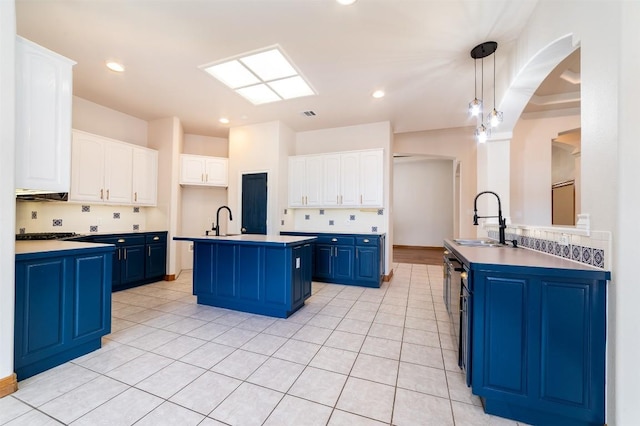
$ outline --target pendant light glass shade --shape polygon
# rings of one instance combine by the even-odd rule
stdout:
[[[493,128],[493,127],[497,127],[503,120],[503,112],[499,111],[497,111],[494,106],[492,111],[487,115],[487,125]]]
[[[469,114],[472,116],[476,117],[481,115],[482,113],[482,100],[475,98],[474,99],[474,100],[469,103]]]
[[[479,143],[485,143],[490,136],[491,134],[491,130],[486,128],[482,123],[477,129],[476,127],[475,135]]]

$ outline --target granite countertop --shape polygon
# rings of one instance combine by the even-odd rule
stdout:
[[[115,247],[114,245],[108,244],[90,243],[70,241],[50,240],[33,240],[29,241],[16,241],[15,246],[15,252],[16,256],[27,255],[38,253],[47,253],[64,251],[88,249],[92,249],[106,247]]]
[[[451,239],[444,240],[445,248],[453,251],[456,256],[472,269],[485,269],[493,267],[510,268],[532,268],[560,270],[583,271],[587,273],[598,273],[605,274],[608,280],[610,273],[600,268],[572,261],[562,258],[519,247],[515,248],[510,244],[500,247],[482,247],[466,246],[460,245]]]
[[[247,234],[243,234],[241,235],[219,236],[177,236],[173,237],[174,240],[181,241],[212,242],[210,243],[232,243],[236,244],[240,243],[274,245],[291,245],[306,241],[313,241],[316,237],[300,236],[265,235]]]

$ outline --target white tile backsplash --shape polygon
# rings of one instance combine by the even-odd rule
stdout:
[[[153,207],[139,207],[116,205],[94,205],[63,202],[16,202],[16,233],[53,232],[74,232],[78,233],[107,232],[129,232],[146,230],[146,216],[147,210]]]

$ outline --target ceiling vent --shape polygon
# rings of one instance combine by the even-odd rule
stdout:
[[[302,115],[309,117],[313,117],[317,115],[314,111],[310,110],[306,111],[304,111],[303,110]]]

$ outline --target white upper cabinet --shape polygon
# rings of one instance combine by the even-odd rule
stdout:
[[[71,189],[69,193],[69,201],[77,201],[109,204],[132,205],[157,205],[157,151],[122,142],[74,129],[72,145]]]
[[[154,150],[138,147],[133,148],[133,165],[132,169],[133,205],[144,205],[153,206],[157,205],[157,179],[158,157],[158,152]]]
[[[382,207],[383,203],[383,153],[379,150],[373,150],[371,151],[364,151],[360,153],[359,167],[360,179],[360,205],[371,207]]]
[[[44,48],[21,37],[16,36],[16,153],[16,189],[25,189],[46,192],[68,192],[70,187],[71,112],[72,92],[72,68],[75,62]]]
[[[322,155],[297,156],[289,157],[289,207],[335,207],[340,208],[383,207],[383,150],[373,150],[320,154]]]
[[[181,161],[180,184],[185,185],[214,186],[220,186],[224,187],[228,186],[228,159],[224,158],[185,154],[181,154]]]

